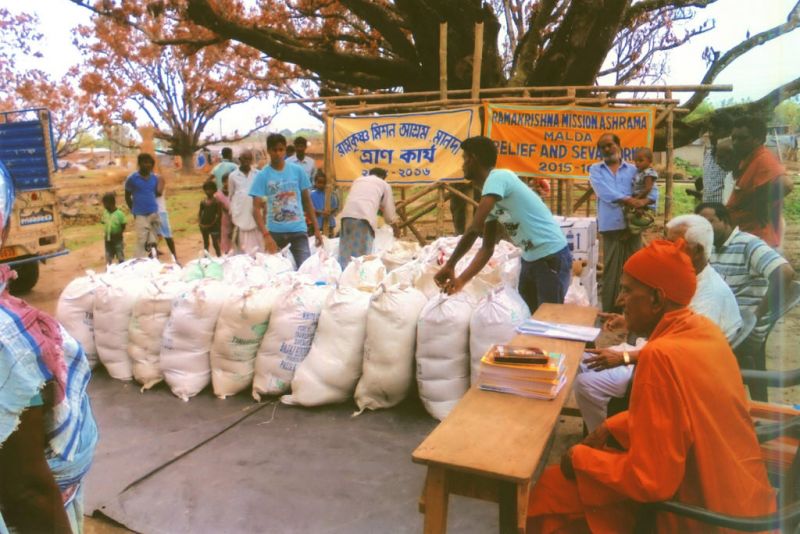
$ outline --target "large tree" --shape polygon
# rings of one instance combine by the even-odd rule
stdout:
[[[83,73],[80,83],[83,90],[91,96],[88,112],[104,126],[115,124],[141,125],[146,122],[155,127],[155,136],[167,147],[163,152],[181,157],[184,169],[193,169],[194,152],[212,143],[237,140],[268,123],[270,114],[253,117],[255,126],[251,131],[224,137],[215,137],[205,133],[212,121],[223,111],[257,97],[271,86],[266,63],[261,60],[261,53],[250,47],[226,40],[176,46],[163,46],[152,42],[145,33],[117,18],[94,15],[91,24],[76,28],[76,42],[84,53]],[[153,17],[150,22],[150,31],[163,31],[173,23],[167,18]]]
[[[253,5],[239,0],[163,0],[146,2],[102,0],[70,0],[140,29],[156,42],[201,45],[230,39],[256,49],[272,62],[272,68],[284,68],[293,80],[312,82],[322,95],[368,90],[415,91],[439,88],[438,23],[448,21],[448,82],[450,88],[469,88],[475,23],[484,22],[484,44],[481,78],[482,87],[593,85],[601,75],[611,74],[619,84],[655,80],[663,73],[663,52],[688,42],[693,35],[714,29],[713,21],[692,21],[707,6],[719,0],[386,0],[286,0]],[[727,51],[707,50],[708,71],[700,82],[710,83],[739,56],[800,26],[800,1],[787,15],[786,22],[749,37]],[[800,80],[795,80],[746,108],[758,111],[800,91]],[[678,123],[678,140],[682,143],[698,133],[699,123]],[[153,31],[154,14],[175,21],[168,31]],[[684,106],[693,109],[708,95],[700,91],[690,97]]]

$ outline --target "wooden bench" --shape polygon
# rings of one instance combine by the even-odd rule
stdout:
[[[561,410],[572,386],[584,348],[585,343],[518,334],[512,343],[562,353],[566,356],[568,382],[554,401],[529,399],[513,395],[483,391],[472,387],[444,421],[438,425],[413,453],[413,461],[429,466],[420,503],[420,512],[425,514],[424,533],[442,533],[446,531],[449,493],[498,503],[500,507],[500,528],[502,532],[525,532],[529,492],[545,465]],[[594,325],[597,309],[567,305],[544,304],[534,315],[535,319],[580,325]]]

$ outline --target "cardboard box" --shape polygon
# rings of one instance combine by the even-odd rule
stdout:
[[[587,252],[593,247],[597,240],[597,226],[596,219],[575,217],[563,218],[554,215],[554,219],[558,222],[561,229],[567,239],[568,245],[573,252]]]

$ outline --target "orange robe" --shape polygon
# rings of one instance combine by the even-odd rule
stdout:
[[[592,449],[585,445],[574,446],[572,459],[576,477],[574,481],[567,480],[556,465],[547,469],[531,492],[529,511],[529,527],[532,532],[576,532],[588,525],[592,532],[631,532],[634,526],[637,502],[655,502],[672,499],[728,514],[747,517],[769,514],[776,509],[775,493],[768,481],[760,449],[748,411],[748,405],[737,362],[723,334],[711,321],[684,308],[664,315],[640,355],[634,378],[629,410],[608,419],[606,423],[612,434],[626,451]],[[672,514],[660,513],[657,518],[658,532],[713,532],[712,528]]]
[[[779,246],[782,238],[782,213],[784,192],[781,184],[777,179],[785,173],[785,169],[771,152],[762,145],[740,164],[740,168],[744,169],[742,174],[738,179],[727,205],[729,209],[734,226],[738,226],[743,231],[756,235],[773,247]]]

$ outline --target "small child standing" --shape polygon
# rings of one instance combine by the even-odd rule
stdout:
[[[632,198],[643,201],[639,207],[625,209],[628,231],[633,234],[638,234],[654,224],[654,217],[650,212],[655,211],[657,196],[657,190],[652,194],[658,175],[657,171],[652,167],[653,153],[649,148],[638,148],[634,155],[634,163],[638,171],[633,180]]]
[[[214,197],[219,203],[221,207],[220,240],[220,246],[223,253],[226,254],[232,249],[232,234],[233,226],[230,213],[229,184],[229,177],[230,173],[227,173],[222,176],[222,190],[215,193]]]
[[[322,232],[324,217],[329,216],[328,237],[333,237],[336,223],[335,216],[339,210],[339,199],[335,191],[332,191],[329,210],[324,210],[325,204],[326,184],[327,182],[325,173],[320,168],[316,173],[314,180],[314,187],[309,194],[317,215],[318,227]],[[309,235],[313,235],[313,227],[308,220]]]
[[[220,243],[220,234],[222,206],[215,197],[217,190],[216,184],[212,179],[203,183],[203,190],[206,196],[200,203],[198,218],[199,225],[203,240],[204,249],[209,252],[209,238],[210,238],[217,256],[221,256]]]
[[[104,227],[104,239],[106,264],[112,264],[116,256],[118,264],[125,261],[123,235],[126,225],[126,218],[124,214],[116,205],[116,197],[114,192],[108,192],[103,195],[102,200],[104,210],[101,221]]]

